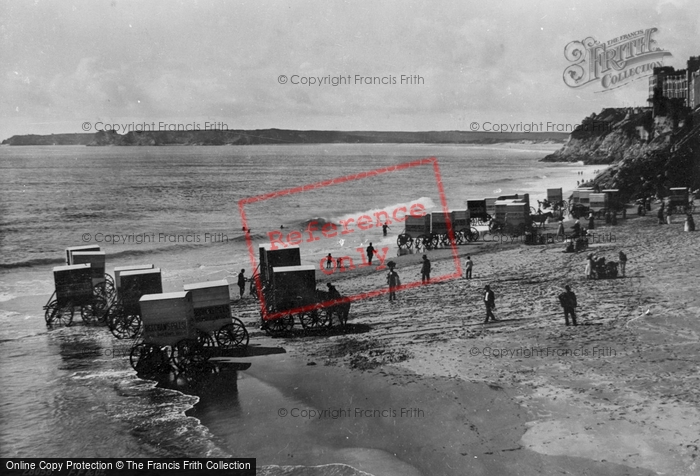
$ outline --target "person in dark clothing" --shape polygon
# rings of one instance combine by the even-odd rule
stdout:
[[[333,259],[331,253],[328,253],[326,260],[326,269],[331,269],[333,264]]]
[[[484,301],[486,309],[486,319],[484,323],[489,323],[489,317],[493,321],[499,321],[495,317],[492,311],[496,308],[495,303],[495,293],[491,290],[489,285],[486,285],[484,289]]]
[[[366,249],[366,253],[368,258],[369,264],[370,266],[372,263],[372,259],[374,255],[375,251],[374,247],[373,247],[371,241]]]
[[[470,257],[471,256],[467,256],[467,261],[466,259],[465,266],[466,270],[465,277],[467,279],[471,279],[472,277],[473,262]]]
[[[624,279],[625,276],[625,266],[627,266],[627,256],[624,251],[620,250],[620,254],[618,255],[620,259],[620,273]]]
[[[341,295],[335,286],[331,283],[327,283],[328,291],[331,299],[336,299],[341,297]]]
[[[423,255],[423,261],[421,270],[422,278],[422,283],[430,282],[431,263],[427,256],[428,255]]]
[[[658,223],[659,224],[665,224],[666,220],[665,219],[665,208],[664,203],[662,203],[657,213]]]
[[[578,219],[576,219],[576,220],[573,226],[572,225],[573,233],[573,238],[578,238],[581,234],[581,227],[580,223]]]
[[[393,269],[396,265],[395,261],[390,261],[386,264],[389,268],[389,272],[387,275],[387,280],[389,287],[389,301],[393,301],[396,300],[396,296],[395,291],[396,287],[401,285],[400,279],[398,273]]]
[[[342,264],[343,259],[342,257],[338,257],[336,263],[337,269],[340,270],[343,266],[343,262]]]
[[[383,235],[384,236],[386,237],[387,235],[387,231],[389,228],[388,223],[387,225],[386,223],[382,225]]]
[[[571,319],[574,326],[577,326],[575,309],[577,306],[576,296],[574,292],[572,292],[569,285],[565,285],[565,291],[559,295],[559,300],[562,307],[564,311],[565,317],[565,322],[566,326],[570,326],[569,320],[569,316],[571,316]]]
[[[237,284],[240,290],[240,297],[242,298],[244,294],[246,279],[244,275],[245,270],[241,268],[241,272],[238,275]]]

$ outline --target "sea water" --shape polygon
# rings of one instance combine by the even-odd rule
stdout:
[[[465,208],[466,199],[530,192],[532,200],[545,197],[547,187],[573,188],[577,179],[591,178],[592,167],[570,164],[545,164],[537,161],[554,149],[523,146],[487,147],[454,145],[338,144],[310,145],[193,147],[0,147],[0,447],[4,457],[56,457],[252,456],[235,454],[236,444],[226,432],[214,434],[196,418],[184,414],[200,400],[196,393],[173,390],[135,376],[128,363],[129,344],[115,340],[104,328],[72,327],[47,331],[41,306],[53,292],[52,266],[63,264],[65,247],[98,243],[107,253],[107,272],[120,265],[153,263],[162,268],[166,290],[178,290],[182,283],[226,276],[232,284],[240,268],[251,272],[250,252],[273,236],[286,236],[293,230],[303,231],[311,223],[338,223],[349,218],[420,204],[428,210]],[[395,248],[396,235],[402,231],[401,222],[392,222],[386,239],[377,227],[301,244],[303,263],[316,265],[327,253],[349,255],[373,241],[375,247]],[[391,170],[392,166],[435,156],[436,163]],[[250,395],[238,394],[236,373],[225,379],[236,388],[228,390],[243,402]],[[252,380],[243,378],[240,387],[264,394]],[[348,474],[344,468],[330,467],[318,474]],[[237,414],[233,411],[221,417],[235,426]],[[264,435],[260,434],[259,448],[265,448]],[[253,197],[261,199],[242,205],[242,201]],[[249,230],[250,244],[246,239],[245,224]],[[381,168],[382,174],[366,174]]]

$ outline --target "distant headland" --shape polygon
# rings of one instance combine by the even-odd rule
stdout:
[[[507,143],[564,143],[570,134],[562,132],[502,132],[438,131],[416,132],[388,131],[332,131],[268,129],[254,130],[163,131],[131,131],[125,134],[108,131],[89,133],[52,134],[48,135],[15,135],[2,141],[2,145],[23,146],[52,145],[115,146],[189,146],[291,144],[370,143],[484,144]]]

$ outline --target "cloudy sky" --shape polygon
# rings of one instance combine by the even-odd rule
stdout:
[[[481,0],[429,1],[260,1],[160,1],[88,0],[16,2],[0,0],[0,140],[21,133],[81,132],[84,123],[125,124],[133,123],[196,124],[223,122],[230,128],[269,128],[363,130],[468,130],[472,122],[579,122],[584,117],[607,106],[644,105],[648,87],[646,78],[604,93],[599,86],[574,89],[563,83],[562,74],[568,65],[563,49],[569,42],[589,37],[604,42],[635,31],[656,27],[656,45],[671,53],[664,64],[682,68],[690,55],[700,55],[700,3],[696,0],[512,1],[488,2]],[[294,83],[304,78],[350,76],[350,84],[311,86]],[[356,75],[394,79],[395,84],[356,84]],[[401,75],[420,75],[423,84],[400,84]],[[280,84],[280,75],[287,76],[287,84]]]

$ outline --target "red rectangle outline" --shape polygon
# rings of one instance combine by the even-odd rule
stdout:
[[[386,173],[398,171],[421,166],[432,165],[436,180],[442,210],[447,214],[446,222],[451,245],[452,255],[456,265],[456,271],[451,274],[430,279],[430,283],[441,282],[460,278],[462,271],[454,236],[454,231],[450,217],[437,158],[431,157],[413,161],[335,178],[314,183],[250,197],[239,200],[238,204],[242,222],[243,228],[249,230],[245,209],[245,205],[259,202],[287,195],[319,189],[333,185],[376,176]],[[389,293],[389,288],[354,295],[279,312],[269,313],[266,305],[259,273],[255,274],[256,286],[262,315],[264,320],[273,320],[290,314],[294,314],[331,306],[380,296]],[[252,269],[257,269],[257,263],[251,234],[245,233]],[[404,284],[396,288],[397,291],[414,288],[425,284],[420,281]]]

